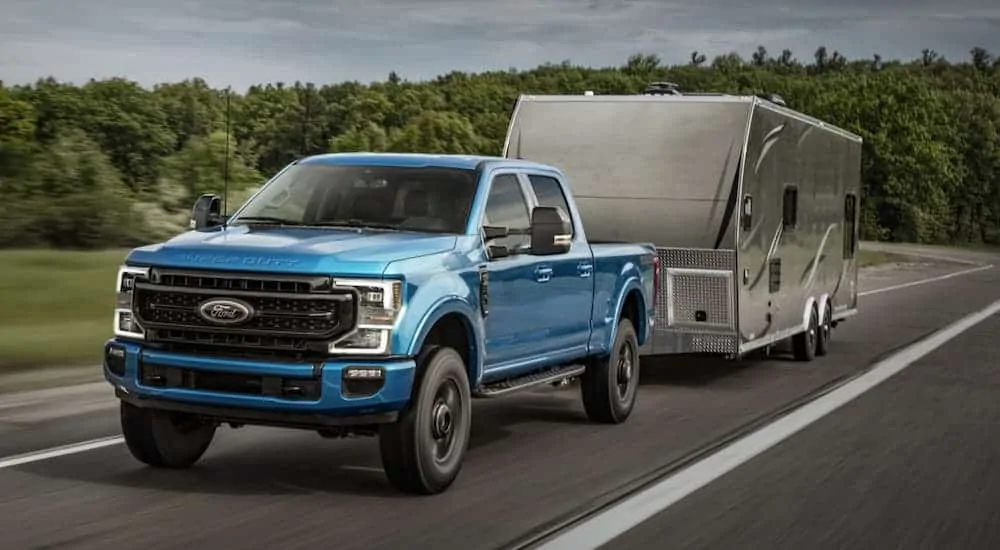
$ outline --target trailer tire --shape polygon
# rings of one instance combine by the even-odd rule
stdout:
[[[472,416],[470,387],[465,363],[457,351],[447,347],[431,346],[419,355],[414,395],[394,423],[382,425],[379,430],[380,451],[383,468],[390,483],[398,489],[408,493],[427,495],[441,493],[452,484],[460,472],[469,441]]]
[[[793,336],[792,340],[794,356],[796,360],[806,362],[811,361],[815,358],[817,346],[818,320],[818,310],[814,303],[810,312],[809,323],[806,330]]]
[[[134,458],[143,463],[156,468],[179,469],[189,468],[201,458],[211,444],[216,431],[216,425],[205,422],[192,415],[161,410],[141,408],[121,400],[120,405],[120,419],[123,436],[127,447]]]
[[[829,350],[829,345],[832,334],[832,314],[831,303],[827,301],[824,308],[823,319],[818,328],[816,342],[816,356],[826,356]]]
[[[635,406],[640,370],[639,348],[634,326],[628,318],[622,318],[618,324],[615,340],[609,355],[590,359],[587,363],[585,372],[581,378],[581,396],[586,413],[591,421],[618,424],[627,420]]]

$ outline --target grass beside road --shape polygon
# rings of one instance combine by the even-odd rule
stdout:
[[[114,285],[117,269],[127,252],[122,250],[103,251],[3,250],[0,254],[0,373],[45,366],[95,365],[100,363],[103,343],[111,334]]]
[[[892,263],[901,263],[913,261],[913,257],[901,254],[872,250],[858,249],[858,264],[860,268],[871,267],[877,265]]]

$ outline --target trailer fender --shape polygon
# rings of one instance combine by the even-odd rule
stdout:
[[[826,312],[827,306],[830,302],[830,297],[829,293],[823,293],[818,299],[818,311],[819,319],[822,321]],[[808,317],[806,317],[806,323],[808,323]]]

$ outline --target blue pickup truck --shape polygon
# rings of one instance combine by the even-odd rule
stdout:
[[[497,396],[525,388],[579,377],[584,408],[592,421],[617,424],[627,419],[635,404],[639,365],[638,349],[652,329],[659,263],[652,244],[590,243],[563,174],[556,168],[524,161],[490,157],[359,153],[312,156],[289,164],[235,212],[225,217],[219,197],[204,194],[192,207],[191,230],[162,243],[132,249],[118,274],[113,338],[105,343],[103,372],[120,401],[121,424],[126,445],[137,460],[157,468],[187,468],[207,450],[219,425],[263,425],[313,430],[326,437],[378,435],[385,476],[400,490],[421,494],[444,492],[458,475],[469,440],[472,398]]]

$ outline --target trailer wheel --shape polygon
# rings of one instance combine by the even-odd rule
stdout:
[[[817,337],[818,329],[818,312],[815,303],[811,309],[809,322],[807,330],[793,336],[793,350],[795,359],[799,361],[809,361],[813,360],[816,354]]]
[[[150,466],[158,468],[181,469],[188,468],[198,461],[207,450],[214,437],[216,430],[216,424],[207,423],[192,415],[160,410],[141,408],[123,401],[120,404],[120,419],[123,436],[127,447],[135,459]]]
[[[624,318],[619,321],[615,340],[610,355],[589,360],[581,380],[581,396],[587,416],[593,421],[603,423],[622,423],[629,417],[635,405],[640,369],[639,348],[634,327],[630,319]]]
[[[471,423],[471,395],[465,363],[455,349],[434,346],[425,351],[418,360],[418,375],[415,381],[416,391],[410,403],[401,411],[399,419],[395,423],[382,425],[379,431],[380,453],[384,471],[391,484],[401,491],[418,494],[437,494],[447,489],[459,475],[469,440]]]
[[[816,356],[826,356],[829,349],[829,344],[832,334],[832,305],[828,300],[825,305],[822,323],[819,324],[816,345]]]

